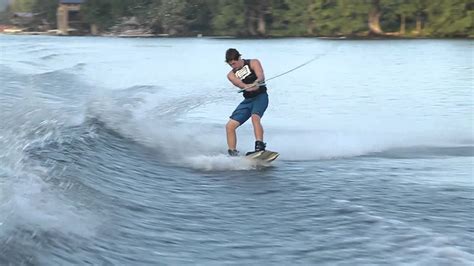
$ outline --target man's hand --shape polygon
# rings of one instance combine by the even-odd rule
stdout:
[[[249,91],[254,91],[258,89],[259,87],[259,85],[258,81],[255,81],[255,82],[244,88],[244,90]]]
[[[239,89],[239,93],[246,91],[250,91],[249,92],[253,91],[258,90],[260,86],[264,86],[265,84],[265,82],[263,81],[258,81],[258,80],[253,83],[247,86],[240,90]]]

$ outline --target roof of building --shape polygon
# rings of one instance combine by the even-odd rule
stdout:
[[[16,12],[12,14],[14,15],[12,16],[17,17],[27,18],[31,18],[35,15],[33,13],[27,12]]]

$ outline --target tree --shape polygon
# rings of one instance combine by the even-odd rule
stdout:
[[[474,36],[474,27],[472,21],[474,14],[474,0],[134,0],[133,0],[87,0],[80,9],[86,22],[97,26],[101,31],[120,28],[116,25],[128,25],[132,22],[146,32],[165,33],[173,35],[193,35],[198,33],[239,36],[380,36],[394,35],[403,36],[408,35],[442,37],[455,37]],[[1,18],[9,21],[12,12],[25,12],[34,14],[33,24],[55,26],[58,0],[14,0]]]
[[[14,2],[13,0],[10,6],[10,11],[13,12],[32,12],[33,6],[35,4],[35,0],[15,0]]]
[[[462,37],[472,35],[474,34],[473,18],[474,16],[473,5],[473,1],[459,0],[452,0],[448,1],[436,1],[432,2],[428,5],[426,10],[429,19],[427,27],[428,32],[427,33],[443,37]]]
[[[97,25],[100,30],[104,30],[108,29],[112,26],[117,24],[121,18],[126,17],[131,15],[130,6],[136,1],[132,0],[88,0],[82,5],[81,10],[83,12],[85,20],[89,23]]]
[[[333,14],[331,19],[337,34],[343,36],[366,35],[368,30],[367,16],[371,7],[370,3],[362,1],[354,1],[338,0],[334,9],[335,13]],[[380,25],[377,26],[380,28]],[[370,23],[369,26],[370,29]]]
[[[58,6],[58,1],[56,0],[37,0],[33,3],[32,10],[32,11],[35,15],[36,20],[35,18],[36,23],[40,23],[42,24],[46,23],[50,25],[52,26],[50,27],[55,27],[57,22],[56,17],[57,10]]]
[[[272,10],[273,19],[276,30],[281,35],[299,36],[302,35],[310,35],[314,33],[314,28],[312,24],[312,19],[311,4],[315,1],[311,0],[302,0],[297,2],[289,0],[285,0],[281,2],[274,2]]]
[[[398,34],[403,35],[406,33],[406,27],[407,29],[406,21],[407,23],[407,18],[411,18],[413,15],[414,8],[413,3],[413,1],[409,0],[400,0],[394,4],[392,3],[391,8],[392,6],[392,13],[397,16],[398,16],[399,20],[399,29]]]
[[[270,13],[270,6],[271,2],[268,0],[244,0],[244,5],[245,23],[248,35],[255,36],[259,35],[260,36],[266,36],[266,15]]]
[[[211,24],[214,32],[219,35],[243,35],[247,34],[245,13],[241,11],[245,10],[244,0],[222,0],[217,3],[217,7],[214,11],[213,19]]]
[[[372,0],[368,15],[368,20],[369,34],[374,35],[383,35],[384,33],[380,25],[381,8],[380,7],[380,0]]]

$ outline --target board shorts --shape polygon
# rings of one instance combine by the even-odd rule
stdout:
[[[268,106],[269,101],[268,94],[264,92],[252,98],[245,99],[239,104],[230,117],[232,119],[238,121],[241,125],[247,121],[253,114],[256,114],[263,118],[264,113]]]

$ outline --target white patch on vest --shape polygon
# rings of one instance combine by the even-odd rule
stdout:
[[[249,66],[250,65],[245,65],[244,67],[239,70],[235,72],[235,75],[241,80],[245,79],[245,78],[251,74],[251,72]]]

